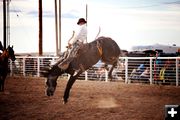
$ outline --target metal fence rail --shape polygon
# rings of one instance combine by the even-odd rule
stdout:
[[[145,82],[149,81],[150,84],[156,83],[169,84],[174,84],[178,86],[179,82],[180,82],[179,78],[180,74],[180,61],[179,63],[180,58],[178,57],[157,57],[159,58],[151,57],[128,57],[126,58],[125,59],[125,80],[127,83],[134,82]]]
[[[122,81],[126,83],[132,83],[137,82],[155,84],[153,83],[166,84],[170,84],[178,86],[180,81],[180,57],[157,57],[159,58],[151,57],[121,57],[119,58],[120,62],[120,65],[116,66],[112,73],[113,75],[113,81]],[[13,76],[24,76],[41,77],[41,72],[43,68],[54,64],[58,58],[59,57],[20,57],[18,56],[15,62],[10,61],[10,75]],[[83,73],[79,76],[79,79],[86,80],[95,80],[108,81],[108,72],[109,71],[104,68],[104,64],[102,62],[98,62],[98,63],[88,70]],[[63,74],[63,76],[68,76],[67,74]]]

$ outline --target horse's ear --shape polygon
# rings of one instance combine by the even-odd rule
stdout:
[[[13,49],[13,44],[12,47]]]

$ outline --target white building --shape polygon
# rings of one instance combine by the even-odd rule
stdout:
[[[159,49],[163,50],[164,53],[174,53],[178,52],[178,49],[180,49],[180,46],[172,45],[172,46],[157,44],[153,45],[141,46],[136,46],[132,47],[133,52],[134,51],[138,51],[151,50]]]

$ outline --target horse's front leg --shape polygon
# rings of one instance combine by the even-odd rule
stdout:
[[[0,79],[0,92],[2,92],[2,84]]]
[[[63,98],[63,102],[65,105],[68,101],[70,90],[72,86],[78,77],[81,73],[78,73],[78,74],[74,76],[72,74],[70,77],[66,86],[66,87]]]
[[[2,90],[3,78],[4,77],[0,76],[0,92],[2,92]]]
[[[2,92],[4,92],[4,88],[5,80],[4,78],[2,85]]]
[[[0,80],[1,84],[0,82],[0,92],[3,92],[4,90],[4,79]]]

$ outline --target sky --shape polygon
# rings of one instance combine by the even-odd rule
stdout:
[[[88,19],[87,17],[88,25],[88,43],[94,40],[99,30],[100,30],[100,36],[105,36],[110,37],[117,42],[121,49],[131,50],[132,46],[145,45],[151,45],[156,44],[171,45],[175,44],[180,47],[180,0],[61,0],[62,6],[61,12],[62,20],[61,26],[62,32],[62,46],[62,51],[64,51],[68,41],[72,34],[72,31],[77,29],[77,24],[78,19],[82,17],[86,18],[86,4],[88,7]],[[11,0],[10,7],[10,23],[11,27],[10,32],[10,44],[14,46],[16,53],[33,52],[38,52],[38,0]],[[43,0],[43,52],[55,52],[55,30],[54,7],[54,0]],[[3,5],[2,0],[0,0],[0,40],[3,41]]]

